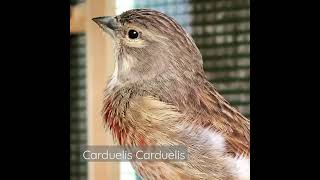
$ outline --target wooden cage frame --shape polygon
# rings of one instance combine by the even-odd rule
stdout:
[[[85,33],[86,37],[86,51],[87,71],[86,69],[87,77],[87,108],[88,145],[113,145],[114,143],[110,133],[106,132],[101,115],[103,94],[107,78],[113,73],[114,63],[112,48],[112,39],[107,40],[104,38],[111,38],[102,36],[102,35],[97,26],[91,19],[98,16],[115,15],[115,0],[87,0],[86,2],[70,7],[70,34]],[[120,177],[120,167],[118,162],[88,162],[88,180],[99,180],[103,179],[118,180]]]

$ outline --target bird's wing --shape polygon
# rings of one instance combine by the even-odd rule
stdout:
[[[214,103],[212,99],[213,95],[211,94],[204,95],[200,93],[201,98],[204,102],[205,106],[211,106],[210,109],[216,109],[216,111],[210,113],[198,115],[194,117],[180,114],[175,106],[166,103],[149,96],[140,97],[136,98],[130,102],[130,107],[127,113],[135,123],[137,119],[144,122],[138,122],[144,125],[137,129],[143,134],[148,133],[142,127],[148,127],[152,121],[153,126],[160,130],[157,131],[162,133],[161,128],[165,128],[164,123],[173,124],[181,124],[181,121],[192,123],[196,125],[211,129],[216,132],[220,132],[223,136],[226,143],[226,151],[234,157],[242,155],[248,157],[250,154],[250,146],[249,142],[250,136],[249,120],[242,116],[238,111],[231,107],[225,99],[215,91],[210,91],[210,93],[215,93],[214,96],[218,99],[219,103]],[[162,131],[167,131],[167,128]],[[173,122],[178,121],[180,122]]]
[[[144,142],[144,145],[182,145],[188,147],[188,161],[178,162],[169,162],[162,165],[168,166],[181,176],[186,175],[192,177],[192,175],[195,179],[213,177],[217,179],[222,179],[227,176],[233,177],[229,163],[225,160],[224,153],[224,147],[221,143],[221,135],[212,133],[209,128],[204,128],[198,125],[194,125],[187,121],[185,115],[178,111],[176,107],[150,96],[138,96],[131,99],[125,114],[126,120],[132,123],[133,126],[138,128],[130,130],[139,135],[134,139],[138,142]],[[160,168],[159,171],[166,171],[170,174],[165,167],[160,166],[161,163],[152,168]],[[141,136],[145,139],[140,140]],[[133,138],[135,135],[131,135]]]
[[[209,127],[222,133],[224,136],[226,143],[227,152],[234,156],[250,156],[250,121],[245,117],[237,110],[230,105],[215,89],[210,85],[208,90],[200,94],[202,100],[205,107],[209,109],[210,112],[202,116],[203,121],[207,121],[207,123],[200,123],[205,127]]]
[[[227,151],[228,153],[235,157],[238,156],[243,156],[247,157],[250,156],[249,132],[249,128],[245,125],[242,125],[244,124],[248,124],[248,122],[247,121],[243,121],[242,124],[239,124],[238,122],[234,122],[230,123],[230,129],[232,129],[232,130],[224,132],[224,136],[226,141],[226,145]]]

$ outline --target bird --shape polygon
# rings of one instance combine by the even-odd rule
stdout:
[[[116,142],[120,145],[131,147],[147,146],[151,145],[166,146],[182,145],[188,149],[188,161],[169,161],[132,161],[131,164],[141,178],[150,180],[167,179],[173,180],[192,179],[235,180],[250,179],[250,120],[244,116],[223,97],[205,75],[202,56],[193,39],[172,17],[153,9],[132,9],[115,16],[106,16],[96,17],[92,19],[103,31],[112,37],[114,44],[115,67],[113,73],[108,80],[104,94],[102,115]]]

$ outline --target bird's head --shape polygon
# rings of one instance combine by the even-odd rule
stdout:
[[[111,35],[115,41],[116,71],[118,80],[127,81],[148,80],[157,76],[169,76],[165,78],[173,79],[189,77],[190,78],[199,73],[203,74],[202,59],[200,52],[192,39],[182,27],[172,18],[158,11],[147,9],[134,9],[125,12],[120,15],[113,17],[109,16],[93,18],[93,21],[95,21],[103,31]]]

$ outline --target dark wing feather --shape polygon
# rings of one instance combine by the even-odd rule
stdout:
[[[222,133],[226,141],[226,146],[228,153],[234,156],[240,155],[249,156],[250,154],[250,121],[245,117],[237,110],[234,108],[218,93],[209,82],[206,87],[205,91],[199,92],[204,105],[207,108],[212,110],[204,117],[202,117],[208,121],[207,123],[202,123],[205,127],[209,127]]]

